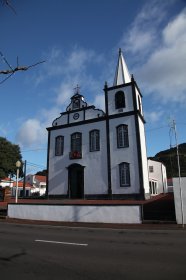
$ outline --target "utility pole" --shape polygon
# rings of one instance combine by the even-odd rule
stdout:
[[[178,146],[177,133],[176,128],[176,124],[175,120],[173,120],[172,125],[172,129],[174,130],[175,138],[176,147],[177,159],[178,170],[179,184],[180,199],[181,205],[181,210],[182,224],[183,229],[184,227],[184,216],[183,201],[183,196],[182,192],[181,179],[180,164],[179,150]]]
[[[26,194],[25,194],[26,180],[26,161],[25,159],[24,166],[24,173],[23,186],[23,196],[24,198]]]

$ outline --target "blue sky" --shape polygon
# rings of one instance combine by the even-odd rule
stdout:
[[[9,8],[4,5],[0,5],[0,16],[1,28],[0,49],[12,67],[16,67],[18,55],[20,66],[24,65],[28,66],[46,59],[46,62],[23,72],[17,72],[6,81],[0,84],[1,106],[0,136],[5,137],[12,142],[20,145],[23,158],[29,162],[27,171],[31,174],[46,167],[47,149],[47,134],[46,127],[51,126],[53,120],[61,114],[66,108],[77,84],[81,87],[81,93],[89,104],[93,104],[100,108],[104,107],[103,87],[106,80],[111,87],[113,82],[118,53],[118,48],[122,49],[130,73],[133,74],[143,95],[143,106],[146,122],[147,156],[154,156],[157,152],[170,148],[170,138],[169,133],[171,120],[176,120],[178,143],[186,142],[186,0],[180,0],[77,0],[34,0],[30,1],[20,0],[11,0],[10,2],[16,11],[16,14]],[[0,63],[0,69],[7,69],[7,66],[1,58]],[[0,83],[6,76],[0,75]],[[172,139],[172,144],[176,143]]]

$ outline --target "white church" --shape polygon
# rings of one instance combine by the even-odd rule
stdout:
[[[119,55],[115,75],[114,82],[112,86],[105,84],[104,88],[105,104],[105,110],[103,111],[87,104],[85,98],[80,92],[78,86],[75,93],[71,98],[69,105],[61,115],[53,121],[52,126],[48,128],[48,158],[47,162],[48,168],[48,172],[47,193],[48,197],[54,197],[76,199],[127,199],[144,200],[150,196],[148,167],[144,126],[145,122],[143,114],[142,101],[142,95],[134,78],[130,75],[121,50],[119,50]]]

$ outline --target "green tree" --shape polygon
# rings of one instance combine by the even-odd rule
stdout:
[[[20,177],[22,177],[23,173],[22,169],[23,165],[22,160],[22,156],[21,154],[19,145],[12,144],[12,143],[5,138],[1,137],[0,138],[0,178],[8,177],[9,176],[14,177],[12,176],[16,175],[16,163],[18,160],[21,161],[22,164],[20,170]]]

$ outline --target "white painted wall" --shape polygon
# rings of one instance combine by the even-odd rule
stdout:
[[[61,205],[37,205],[15,204],[8,204],[8,217],[11,218],[21,219],[40,220],[48,221],[79,222],[104,223],[117,223],[138,224],[142,223],[141,218],[141,206],[137,205],[127,206],[129,205],[119,206],[93,206]]]
[[[143,121],[141,120],[139,116],[138,117],[139,127],[140,133],[141,151],[142,160],[143,180],[145,194],[148,198],[149,194],[149,187],[148,170],[147,155],[146,146],[145,129]]]
[[[67,167],[72,164],[76,163],[80,164],[85,167],[84,175],[84,190],[85,194],[106,194],[108,189],[107,174],[107,166],[106,133],[105,122],[103,121],[71,127],[55,130],[51,131],[50,149],[49,160],[49,195],[56,195],[67,194],[68,186],[68,171]],[[71,149],[71,133],[78,132],[82,133],[82,159],[69,159],[69,153]],[[100,151],[92,152],[89,151],[89,131],[94,129],[100,130]],[[61,156],[55,156],[55,138],[59,135],[64,135],[64,154]]]
[[[110,123],[110,136],[111,158],[111,168],[112,182],[112,186],[113,194],[126,194],[139,193],[140,189],[139,188],[139,171],[137,152],[137,148],[135,128],[135,123],[134,116],[126,116],[126,117],[111,119],[109,123]],[[117,148],[117,138],[116,127],[121,124],[124,124],[128,125],[129,145],[129,147],[123,148]],[[128,162],[130,165],[130,174],[131,186],[127,187],[120,187],[119,170],[119,164],[122,162]]]
[[[108,194],[107,157],[106,134],[106,123],[103,119],[102,121],[63,128],[50,131],[49,164],[49,195],[66,195],[68,190],[68,167],[75,162],[85,167],[84,172],[84,191],[85,195]],[[113,194],[135,194],[140,192],[139,171],[138,153],[137,146],[136,132],[135,117],[132,115],[128,116],[124,116],[117,118],[109,119],[110,131],[110,143],[111,165],[112,190]],[[108,89],[108,111],[109,115],[117,114],[123,112],[133,112],[134,110],[132,87],[130,84]],[[140,135],[140,144],[142,159],[143,178],[145,193],[149,193],[149,185],[145,137],[144,124],[138,116]],[[82,159],[70,160],[69,157],[69,153],[71,149],[71,133],[78,132],[82,133]],[[127,124],[129,131],[129,147],[121,149],[117,149],[117,140],[116,127],[121,124]],[[130,171],[131,187],[120,188],[119,173],[119,164],[122,162],[128,162],[130,165]],[[89,152],[89,133],[92,129],[96,129],[100,130],[100,151],[94,152]],[[84,117],[84,111],[73,110],[72,103],[67,108],[70,123],[82,121]],[[64,136],[64,154],[61,156],[55,156],[55,138],[60,135]],[[85,119],[95,119],[105,114],[101,111],[91,106],[85,109]],[[125,97],[125,108],[119,109],[115,109],[115,93],[121,90],[124,91]],[[60,118],[56,119],[53,123],[54,126],[56,121],[58,126],[63,119],[64,121],[64,115],[62,114]],[[73,115],[78,112],[79,116],[78,120],[73,120]],[[81,99],[81,106],[87,106],[83,99]],[[139,93],[136,87],[136,100]]]
[[[137,108],[141,113],[143,116],[143,111],[142,100],[141,96],[137,88],[135,86],[135,91],[137,104]]]
[[[183,215],[183,221],[185,225],[186,223],[186,177],[183,177],[182,176],[180,184],[181,183],[182,198],[181,200],[180,189],[179,178],[173,178],[173,182],[174,198],[175,206],[176,218],[177,224],[182,224],[182,213]],[[182,210],[181,203],[183,206],[183,212]]]
[[[167,180],[166,169],[165,165],[160,162],[159,162],[152,160],[148,159],[148,170],[151,165],[153,168],[153,172],[149,172],[149,180],[154,180],[158,182],[157,190],[157,194],[164,193],[166,193],[168,188],[167,187]]]
[[[14,181],[10,180],[12,181],[8,180],[4,180],[2,179],[0,183],[0,186],[3,188],[8,187],[12,188],[13,186]]]
[[[132,89],[131,85],[128,86],[120,87],[116,89],[110,90],[108,92],[108,107],[109,115],[118,114],[116,113],[120,112],[120,109],[115,109],[115,96],[116,92],[121,91],[119,90],[124,91],[125,97],[125,108],[122,109],[122,113],[123,112],[133,111],[134,110],[133,101]]]

